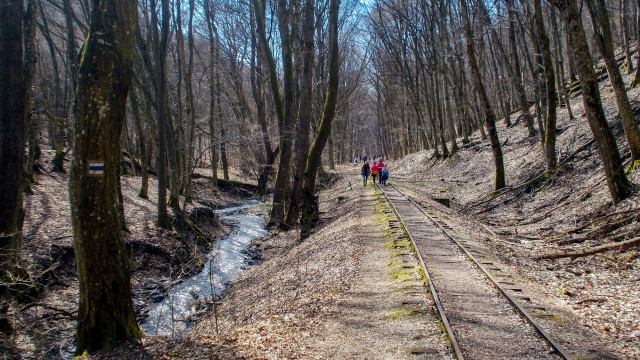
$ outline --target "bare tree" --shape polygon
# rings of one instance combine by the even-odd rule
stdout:
[[[495,168],[495,172],[494,189],[497,191],[505,186],[505,175],[502,151],[495,123],[495,115],[488,99],[476,58],[475,51],[475,44],[473,32],[468,14],[467,0],[460,0],[466,43],[467,56],[473,82],[476,92],[480,98],[480,102],[484,112],[484,121],[488,132],[492,150]]]
[[[602,0],[588,0],[587,3],[594,30],[594,37],[598,50],[604,59],[611,84],[614,90],[621,120],[630,150],[632,163],[631,167],[635,169],[637,163],[640,159],[640,132],[636,125],[634,115],[630,105],[624,81],[620,73],[615,55],[614,49],[613,38],[606,3]]]
[[[532,2],[534,13],[534,20],[536,33],[541,51],[541,56],[543,61],[546,90],[546,105],[545,128],[545,134],[543,147],[545,156],[547,171],[552,171],[555,167],[557,163],[555,144],[556,144],[556,133],[557,111],[558,97],[556,89],[555,74],[553,64],[549,38],[545,29],[542,12],[542,8],[540,0],[533,0]]]
[[[576,69],[578,73],[583,94],[582,97],[588,121],[600,152],[609,190],[614,204],[619,202],[626,196],[629,182],[625,174],[615,138],[608,124],[603,108],[597,79],[594,69],[585,34],[577,4],[575,0],[548,0],[548,2],[555,6],[562,12],[564,21],[567,25],[567,31],[573,35],[569,37]]]
[[[334,118],[338,93],[338,88],[340,64],[338,41],[338,20],[340,0],[330,0],[329,11],[329,37],[328,48],[329,52],[328,67],[329,74],[328,85],[322,118],[316,135],[310,149],[304,175],[303,192],[302,215],[301,221],[303,228],[301,236],[306,237],[317,222],[319,218],[318,207],[318,199],[315,194],[316,190],[316,177],[320,162],[322,152],[331,131],[331,124]]]

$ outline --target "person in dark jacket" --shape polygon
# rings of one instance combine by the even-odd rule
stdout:
[[[363,186],[366,186],[367,184],[368,178],[370,174],[370,167],[368,161],[365,161],[365,162],[361,169],[361,174],[363,177]]]
[[[380,175],[380,183],[385,186],[387,185],[386,182],[388,180],[389,176],[388,168],[386,166],[382,168]]]

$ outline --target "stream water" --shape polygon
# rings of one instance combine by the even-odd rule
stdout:
[[[147,321],[141,325],[145,335],[159,335],[178,336],[186,331],[191,323],[190,319],[193,315],[210,307],[213,292],[219,297],[230,281],[236,278],[246,267],[248,258],[244,252],[253,240],[268,235],[264,227],[266,218],[262,215],[251,214],[246,210],[261,204],[257,201],[251,201],[244,205],[217,210],[223,222],[232,224],[233,230],[227,238],[216,241],[204,267],[201,272],[169,289],[168,294],[161,302],[149,304]]]

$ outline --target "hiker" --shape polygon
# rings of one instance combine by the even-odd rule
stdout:
[[[378,174],[378,167],[376,162],[374,162],[374,163],[371,167],[371,175],[373,182],[374,187],[376,183],[376,178]]]
[[[363,177],[363,186],[366,186],[367,184],[368,178],[370,174],[370,167],[368,161],[364,161],[364,164],[361,169],[361,174]]]
[[[388,168],[385,166],[384,166],[381,171],[380,176],[380,183],[385,186],[387,185],[386,182],[388,179],[389,175]]]

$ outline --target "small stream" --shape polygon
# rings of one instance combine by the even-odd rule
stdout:
[[[219,297],[229,283],[247,268],[247,256],[244,252],[253,240],[267,235],[264,216],[249,213],[247,209],[260,205],[259,201],[249,201],[245,205],[217,210],[223,222],[232,224],[233,230],[227,238],[216,241],[202,271],[194,276],[169,289],[168,294],[162,301],[149,304],[147,321],[142,324],[143,332],[148,335],[157,335],[178,336],[186,331],[190,327],[193,315],[211,308],[212,290]]]

